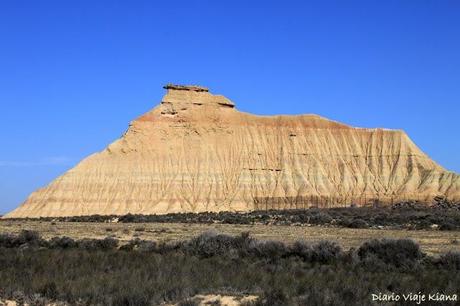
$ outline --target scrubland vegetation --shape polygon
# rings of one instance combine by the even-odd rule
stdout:
[[[371,293],[388,292],[406,293],[411,292],[442,292],[453,295],[460,286],[460,254],[451,252],[435,257],[424,254],[416,243],[409,239],[392,240],[384,239],[367,241],[358,248],[345,251],[336,243],[328,241],[309,243],[299,241],[288,244],[278,241],[264,241],[256,240],[246,233],[236,236],[232,236],[209,232],[188,240],[173,242],[159,242],[136,239],[122,245],[114,238],[76,240],[65,237],[57,237],[48,240],[42,239],[36,232],[24,231],[17,235],[0,234],[0,297],[31,302],[34,306],[49,301],[59,301],[72,304],[91,305],[158,305],[162,303],[181,303],[185,305],[194,305],[189,298],[200,293],[254,294],[260,298],[252,305],[371,305]]]
[[[110,222],[114,220],[123,223],[192,223],[209,224],[213,223],[228,224],[259,224],[282,225],[319,225],[331,227],[360,228],[385,228],[417,230],[434,228],[438,230],[449,231],[460,230],[460,206],[454,205],[445,207],[420,205],[409,202],[396,204],[391,207],[356,207],[321,209],[313,208],[302,210],[279,210],[257,211],[244,213],[226,212],[183,213],[160,215],[134,215],[130,214],[121,216],[109,215],[102,215],[50,218],[40,218],[39,221],[90,222]]]

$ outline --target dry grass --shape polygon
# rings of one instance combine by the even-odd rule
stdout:
[[[460,251],[460,243],[455,241],[460,240],[460,232],[456,231],[419,230],[415,231],[386,229],[361,229],[337,228],[314,226],[255,225],[205,224],[161,223],[102,223],[25,221],[12,221],[2,220],[0,224],[0,233],[18,233],[24,229],[37,231],[46,239],[58,236],[67,236],[75,239],[90,238],[104,238],[108,236],[112,236],[118,239],[123,243],[137,237],[146,240],[169,241],[189,239],[207,231],[212,230],[231,235],[235,235],[247,231],[256,239],[270,239],[291,242],[298,240],[314,241],[325,240],[337,241],[345,250],[351,247],[358,247],[364,242],[374,238],[407,238],[414,239],[420,246],[423,251],[431,255],[442,253],[451,250]]]

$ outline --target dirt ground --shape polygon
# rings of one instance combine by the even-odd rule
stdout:
[[[45,238],[51,238],[57,236],[68,236],[75,239],[90,238],[103,238],[111,236],[125,242],[137,237],[141,239],[163,241],[183,240],[196,236],[206,231],[212,230],[222,233],[234,235],[247,231],[254,237],[258,239],[270,239],[291,242],[298,240],[312,241],[327,240],[337,241],[345,250],[351,247],[358,247],[365,241],[376,238],[410,238],[419,243],[423,251],[431,255],[445,252],[451,250],[460,251],[460,231],[419,230],[365,229],[336,228],[315,226],[256,225],[205,224],[161,223],[99,223],[67,222],[20,221],[0,220],[0,233],[17,233],[24,229],[37,231]]]

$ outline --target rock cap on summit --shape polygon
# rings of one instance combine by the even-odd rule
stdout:
[[[188,91],[205,92],[209,92],[209,89],[206,87],[194,85],[183,85],[168,83],[163,88],[168,90],[172,89],[173,90],[184,90]]]
[[[206,87],[195,85],[181,85],[169,83],[162,88],[167,89],[167,93],[164,97],[161,102],[163,104],[171,104],[172,108],[174,108],[173,113],[176,113],[178,109],[183,109],[188,107],[186,106],[192,104],[199,105],[218,106],[232,108],[235,106],[233,102],[221,95],[214,95],[210,93],[208,88]],[[171,113],[171,110],[168,110],[168,113]]]

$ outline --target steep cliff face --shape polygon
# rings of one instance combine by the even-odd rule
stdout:
[[[98,214],[161,214],[170,212],[237,211],[272,208],[276,209],[321,206],[365,205],[377,199],[387,204],[401,200],[412,199],[428,200],[437,195],[444,195],[453,200],[460,200],[460,176],[445,170],[430,159],[401,131],[395,130],[355,128],[314,115],[288,116],[257,116],[237,111],[232,102],[223,96],[213,95],[204,87],[167,85],[167,92],[160,105],[133,121],[124,135],[101,152],[90,156],[46,187],[36,191],[18,208],[5,217],[68,216]]]

